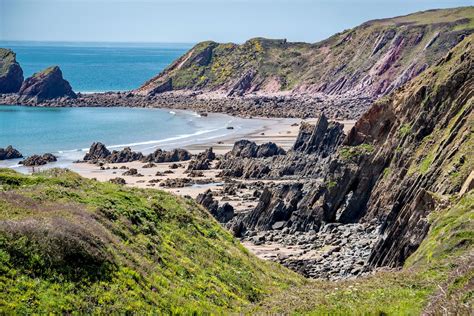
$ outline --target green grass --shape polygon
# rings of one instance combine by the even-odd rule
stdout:
[[[249,253],[203,209],[189,199],[184,199],[156,190],[131,189],[112,184],[86,180],[71,172],[54,170],[28,177],[3,168],[0,172],[0,295],[0,313],[69,313],[73,311],[83,313],[149,312],[159,310],[165,313],[202,313],[208,311],[219,313],[235,312],[262,299],[267,293],[280,291],[288,286],[305,283],[300,276],[276,264],[261,261]]]
[[[366,143],[355,146],[342,146],[339,150],[339,156],[344,160],[352,160],[357,158],[363,155],[370,155],[374,150],[374,146],[371,144],[364,144]]]
[[[472,303],[472,270],[463,260],[472,252],[473,236],[474,192],[467,193],[463,198],[435,196],[438,201],[451,201],[451,206],[430,215],[431,228],[426,238],[401,271],[380,272],[368,277],[338,282],[322,281],[306,281],[294,273],[276,264],[261,261],[250,254],[204,210],[189,199],[184,199],[156,190],[135,189],[84,179],[71,172],[57,169],[31,176],[24,176],[10,170],[0,169],[0,301],[0,313],[123,313],[127,312],[198,313],[232,313],[339,314],[418,315],[441,289],[451,309],[461,313]]]
[[[451,9],[439,10],[430,10],[407,15],[391,19],[383,20],[381,21],[388,21],[392,23],[412,23],[416,25],[423,25],[437,23],[459,23],[459,26],[455,29],[459,30],[466,29],[473,29],[474,11],[474,7],[470,7],[456,8]]]
[[[431,229],[429,235],[422,243],[419,248],[407,261],[405,265],[408,267],[418,265],[422,265],[435,263],[447,258],[464,253],[469,250],[471,250],[474,243],[474,193],[472,190],[471,193],[467,194],[452,207],[445,210],[431,213],[429,218],[431,225]]]
[[[52,72],[58,67],[56,66],[50,66],[43,70],[34,74],[33,73],[33,77],[39,77],[46,76]]]
[[[411,128],[410,124],[402,124],[399,130],[399,133],[400,137],[404,137],[411,133]]]
[[[14,61],[15,63],[15,55],[12,51],[8,49],[0,48],[0,77],[6,74],[10,66]]]

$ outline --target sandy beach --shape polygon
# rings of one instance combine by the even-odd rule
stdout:
[[[143,188],[156,188],[183,196],[189,196],[193,198],[209,189],[219,193],[224,187],[225,180],[219,177],[220,169],[203,170],[201,177],[191,177],[186,171],[190,161],[184,161],[176,163],[157,163],[152,167],[145,167],[145,163],[138,161],[133,162],[108,164],[100,166],[88,163],[75,163],[71,166],[72,170],[87,178],[94,178],[100,181],[108,181],[118,177],[123,178],[128,186]],[[286,150],[291,148],[297,136],[302,122],[315,123],[317,118],[303,120],[291,118],[265,118],[260,120],[264,123],[258,131],[221,140],[215,140],[205,143],[183,146],[182,148],[186,149],[193,154],[197,154],[211,147],[217,155],[222,155],[231,150],[235,142],[242,139],[250,140],[260,144],[272,141]],[[235,198],[223,197],[218,193],[216,199],[220,201],[225,201],[232,205],[236,211],[244,211],[255,207],[257,199],[253,198],[251,190],[244,188],[238,190]],[[355,121],[342,121],[346,133],[353,125]],[[137,175],[123,175],[128,170],[133,168],[137,170]],[[245,180],[237,179],[233,181],[246,183],[257,182],[257,180]],[[185,184],[186,180],[190,182]]]

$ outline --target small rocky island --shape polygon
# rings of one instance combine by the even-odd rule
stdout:
[[[5,148],[0,148],[0,160],[4,160],[21,158],[24,156],[17,150],[10,145]]]
[[[61,70],[58,66],[52,66],[40,72],[36,73],[32,76],[28,78],[23,82],[19,91],[20,101],[23,102],[33,99],[38,102],[46,100],[62,98],[69,98],[73,99],[78,96],[73,91],[68,81],[64,80]]]

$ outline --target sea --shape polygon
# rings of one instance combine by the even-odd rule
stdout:
[[[0,105],[0,148],[11,144],[25,156],[35,154],[52,153],[59,157],[59,161],[51,166],[68,167],[75,161],[82,158],[92,143],[98,141],[104,143],[109,149],[121,149],[128,146],[135,150],[149,153],[158,148],[169,149],[231,138],[258,130],[263,127],[260,120],[237,118],[219,114],[212,114],[201,116],[194,112],[163,109],[118,107],[110,108],[90,107],[68,108],[29,107],[21,105],[9,106]],[[51,65],[59,65],[74,91],[83,93],[113,91],[123,91],[136,88],[157,74],[192,47],[192,44],[179,44],[71,43],[12,42],[0,42],[0,46],[13,49],[24,72],[25,78]],[[0,161],[0,167],[11,167],[24,171],[17,160]]]

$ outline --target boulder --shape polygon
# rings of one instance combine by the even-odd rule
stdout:
[[[196,198],[196,202],[200,204],[206,208],[218,221],[222,223],[226,223],[230,221],[234,216],[234,209],[229,203],[225,203],[219,207],[218,201],[214,200],[213,195],[211,190],[207,190],[206,192],[199,194]]]
[[[21,164],[28,167],[33,166],[37,166],[44,165],[50,162],[54,162],[58,159],[53,155],[49,153],[46,153],[41,156],[39,155],[33,155],[24,160],[19,162]]]
[[[185,161],[191,159],[191,155],[187,150],[183,149],[174,149],[171,151],[164,151],[160,149],[157,149],[156,151],[142,158],[143,163],[144,162],[150,162],[159,163],[170,162]]]
[[[19,91],[24,79],[22,69],[16,60],[16,54],[12,50],[8,49],[0,48],[0,93],[15,93]]]
[[[84,156],[83,160],[86,161],[97,161],[109,157],[111,153],[106,147],[105,145],[99,142],[94,142],[91,146],[88,153]]]
[[[286,153],[284,149],[271,142],[260,145],[258,145],[254,142],[247,140],[238,140],[234,145],[232,150],[226,154],[226,158],[234,157],[249,158],[260,158],[269,157],[277,155],[285,155]]]
[[[115,177],[117,178],[110,179],[109,182],[120,185],[125,185],[126,183],[125,179],[124,179],[120,177]]]
[[[22,158],[23,156],[21,153],[10,145],[5,148],[0,148],[0,160],[14,159],[18,158]]]
[[[134,168],[130,168],[130,169],[126,171],[121,175],[126,176],[131,176],[142,177],[143,175],[139,173],[138,174],[138,170]]]
[[[120,151],[116,151],[114,150],[110,155],[110,156],[106,158],[107,162],[112,163],[121,163],[137,161],[142,159],[143,158],[143,154],[139,152],[136,152],[132,151],[130,147],[125,147],[124,149]]]
[[[19,91],[20,98],[21,100],[36,99],[37,101],[41,101],[60,98],[71,98],[75,99],[77,96],[73,91],[68,81],[64,79],[61,71],[58,66],[53,66],[35,74],[24,81]]]

